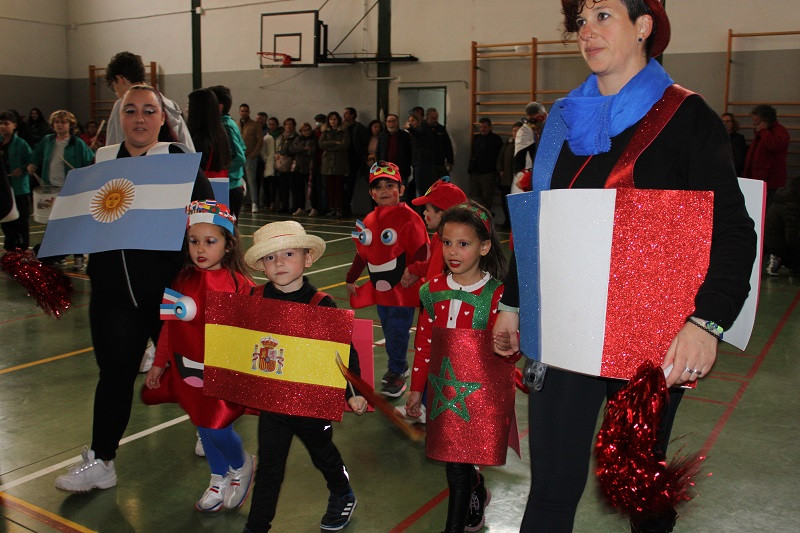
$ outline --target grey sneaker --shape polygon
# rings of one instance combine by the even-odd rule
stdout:
[[[388,372],[385,376],[386,382],[382,384],[381,391],[383,395],[395,398],[400,396],[406,390],[406,380],[403,374],[396,374],[392,372]]]
[[[55,487],[62,490],[73,492],[87,492],[96,488],[104,489],[113,487],[118,483],[113,460],[105,461],[95,458],[95,452],[85,446],[82,452],[82,460],[69,468],[66,474],[59,476],[55,481]]]

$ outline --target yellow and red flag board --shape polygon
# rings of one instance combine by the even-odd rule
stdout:
[[[354,311],[221,292],[209,292],[207,297],[205,343],[204,394],[221,398],[253,408],[277,413],[341,421],[343,392],[346,382],[336,363],[336,353],[348,357],[353,331]]]

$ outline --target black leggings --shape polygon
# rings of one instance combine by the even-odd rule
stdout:
[[[448,462],[446,465],[446,473],[449,491],[447,520],[445,528],[445,533],[462,533],[465,526],[473,488],[478,484],[478,475],[473,465],[465,463],[452,463]]]
[[[159,314],[160,300],[147,304],[140,302],[139,308],[135,308],[125,294],[113,299],[100,294],[92,293],[89,310],[91,332],[95,355],[99,370],[99,378],[95,395],[92,440],[91,448],[99,459],[113,460],[130,417],[135,382],[149,337],[156,342],[162,325]]]
[[[623,381],[588,376],[549,367],[542,390],[537,392],[531,391],[529,398],[529,435],[531,462],[531,489],[520,531],[526,533],[567,533],[572,531],[576,509],[586,484],[593,445],[598,414],[604,400],[610,397],[625,385]],[[676,411],[683,394],[683,389],[671,389],[669,402],[658,430],[657,453],[664,457]]]

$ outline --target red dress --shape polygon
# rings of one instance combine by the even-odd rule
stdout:
[[[238,272],[235,279],[227,269],[204,270],[193,267],[190,276],[174,286],[174,290],[193,299],[197,306],[196,316],[192,321],[172,320],[165,321],[158,342],[154,366],[163,367],[169,362],[169,366],[162,375],[160,388],[154,389],[144,389],[141,396],[145,404],[176,402],[185,410],[194,425],[215,429],[227,427],[245,411],[243,406],[223,400],[203,395],[203,376],[206,294],[208,290],[249,294],[253,283]]]

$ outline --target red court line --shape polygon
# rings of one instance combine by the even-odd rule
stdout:
[[[414,524],[418,520],[449,496],[449,489],[445,489],[424,504],[417,510],[389,531],[389,533],[401,533]]]
[[[776,340],[800,302],[800,292],[797,292],[794,298],[774,329],[770,336],[758,355],[746,377],[746,381],[741,384],[725,412],[720,417],[701,450],[698,456],[706,456],[717,440],[750,383],[768,354]]]

